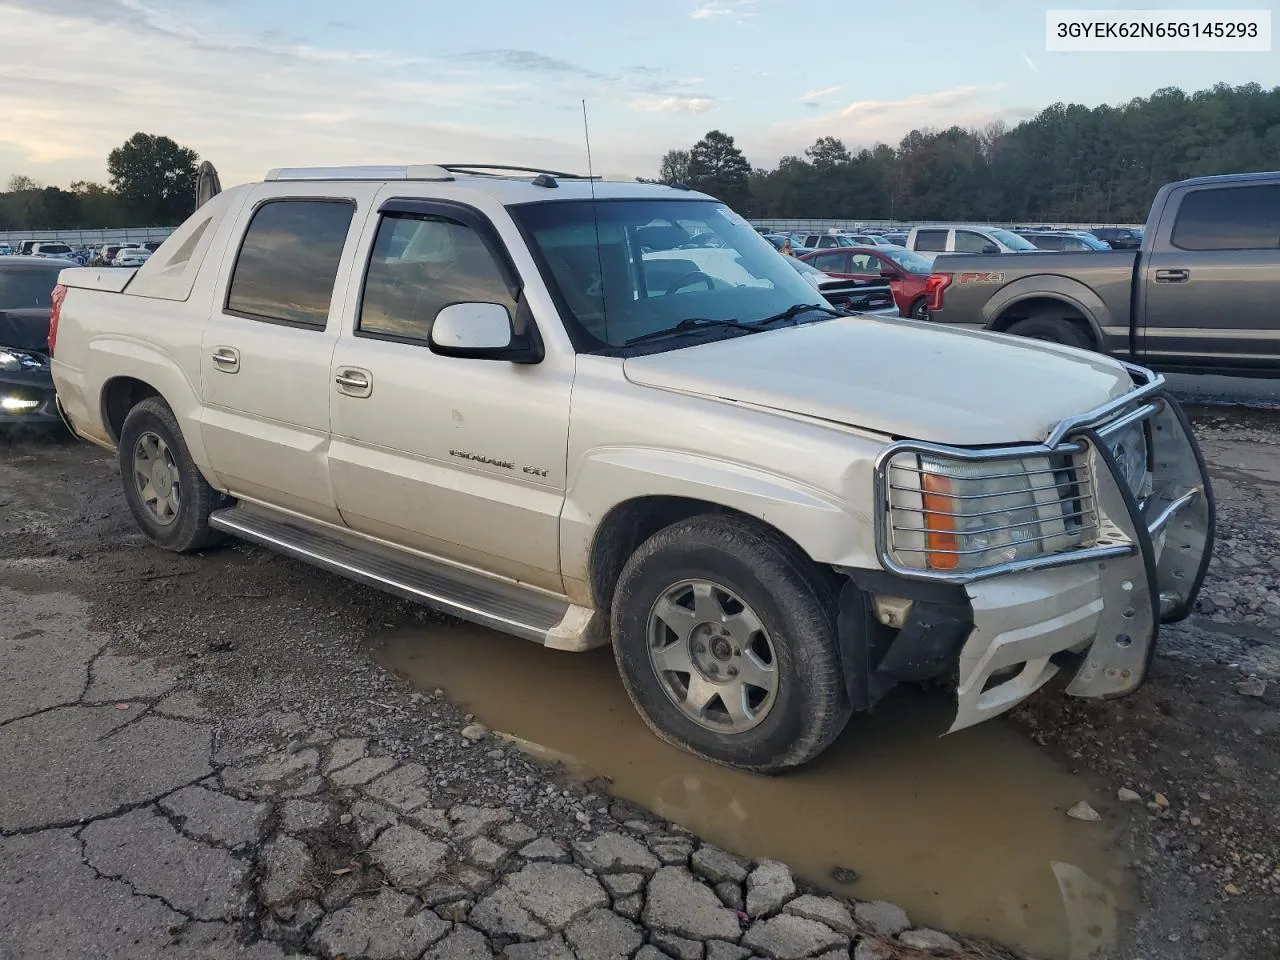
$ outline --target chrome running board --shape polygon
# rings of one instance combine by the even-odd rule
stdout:
[[[592,611],[557,595],[367,538],[356,533],[258,504],[242,503],[213,513],[208,521],[213,528],[258,544],[345,577],[437,609],[447,614],[558,649],[581,651],[608,641]]]

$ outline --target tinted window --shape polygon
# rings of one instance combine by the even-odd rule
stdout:
[[[944,252],[946,248],[947,230],[917,230],[915,248],[921,250],[940,252]]]
[[[980,254],[993,251],[995,244],[983,235],[971,231],[957,230],[955,236],[955,252]]]
[[[234,267],[226,309],[258,318],[321,328],[326,324],[338,266],[355,206],[348,202],[317,200],[284,200],[267,202],[253,215]]]
[[[473,230],[452,220],[407,216],[384,217],[379,226],[366,278],[357,329],[365,333],[426,341],[437,313],[446,305],[462,302],[484,302],[501,304],[514,317],[515,305],[502,274],[488,248]]]
[[[1039,249],[1059,251],[1064,249],[1064,239],[1060,236],[1044,234],[1040,235],[1033,235],[1028,238]]]
[[[56,283],[61,268],[54,266],[49,267],[25,264],[15,265],[0,263],[0,310],[45,307],[51,307],[51,293]]]
[[[820,270],[830,273],[840,273],[847,272],[848,255],[841,253],[831,253],[812,257],[807,261]]]
[[[1259,185],[1200,190],[1187,194],[1179,207],[1173,230],[1172,243],[1181,249],[1192,250],[1272,249],[1280,247],[1280,185]]]

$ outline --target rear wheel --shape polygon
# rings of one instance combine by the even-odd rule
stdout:
[[[670,526],[644,542],[623,568],[612,606],[613,645],[624,684],[640,715],[661,739],[712,761],[761,772],[776,772],[802,764],[818,755],[843,728],[851,712],[843,688],[836,636],[834,591],[811,563],[790,545],[746,519],[705,514]]]
[[[171,551],[185,552],[211,546],[223,537],[208,525],[209,514],[229,501],[207,483],[192,460],[175,417],[166,403],[158,397],[150,397],[134,406],[127,415],[121,429],[118,455],[126,499],[137,524],[155,544]]]
[[[1005,331],[1011,334],[1089,350],[1096,349],[1087,331],[1081,323],[1065,318],[1041,317],[1031,317],[1014,323]]]
[[[912,319],[924,321],[929,319],[930,314],[928,309],[927,298],[921,296],[911,304],[907,316]]]

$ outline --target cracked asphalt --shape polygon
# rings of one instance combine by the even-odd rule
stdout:
[[[0,461],[0,958],[271,959],[289,957],[457,960],[729,960],[876,960],[922,956],[1011,957],[1009,950],[917,925],[895,904],[837,899],[806,888],[784,864],[736,857],[641,809],[611,799],[599,783],[581,783],[487,732],[438,693],[414,693],[375,664],[363,645],[371,634],[437,619],[436,615],[240,543],[182,558],[150,548],[131,526],[111,456],[61,437],[9,438]]]

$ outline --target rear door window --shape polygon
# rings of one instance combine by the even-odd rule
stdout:
[[[920,250],[938,252],[945,252],[948,230],[917,230],[915,249]]]
[[[811,257],[806,261],[821,270],[828,273],[848,273],[848,254],[832,252]]]
[[[1280,245],[1280,185],[1246,185],[1197,190],[1185,195],[1177,212],[1172,235],[1172,244],[1180,249],[1197,251],[1220,250],[1277,249]]]
[[[226,305],[227,311],[254,319],[320,329],[326,326],[339,264],[355,208],[351,201],[301,199],[267,201],[255,212],[244,237],[233,269]]]
[[[979,254],[990,252],[995,245],[990,239],[979,233],[967,230],[955,230],[954,252]]]

